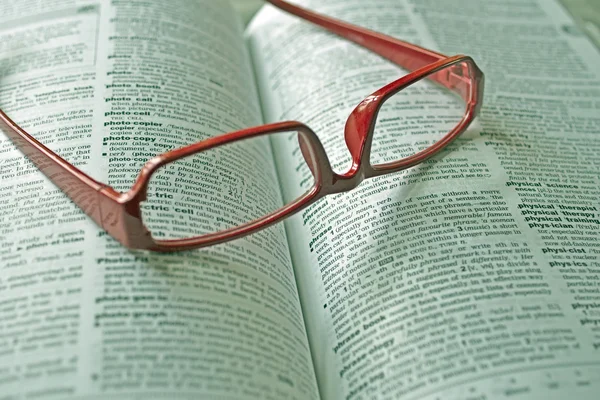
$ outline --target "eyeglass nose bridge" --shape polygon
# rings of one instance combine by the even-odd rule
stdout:
[[[334,174],[334,181],[330,189],[330,193],[338,193],[354,189],[360,185],[364,179],[379,175],[380,173],[372,168],[370,161],[370,157],[371,145],[376,117],[378,111],[384,98],[382,94],[375,93],[365,98],[352,112],[346,121],[344,131],[344,135],[347,148],[351,154],[352,164],[349,170],[343,174]]]
[[[344,133],[346,145],[351,154],[352,160],[352,167],[345,175],[354,174],[363,169],[363,164],[369,164],[361,162],[365,159],[369,160],[370,156],[370,144],[375,122],[375,116],[378,110],[381,100],[381,96],[377,95],[370,95],[361,102],[352,112],[348,118],[345,125]]]
[[[342,174],[337,174],[329,168],[331,172],[331,184],[325,184],[322,190],[324,195],[344,192],[352,190],[359,186],[363,180],[381,174],[380,172],[373,169],[370,163],[370,150],[374,127],[376,114],[384,97],[379,94],[373,94],[364,99],[352,112],[346,121],[344,132],[346,146],[350,153],[352,160],[352,164],[349,170]]]

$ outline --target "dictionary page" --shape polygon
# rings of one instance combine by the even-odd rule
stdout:
[[[317,399],[316,383],[285,234],[282,224],[226,245],[184,253],[162,254],[127,250],[95,225],[19,153],[3,134],[0,138],[0,399],[132,398]],[[145,161],[157,154],[222,133],[260,124],[262,119],[250,63],[239,20],[227,2],[201,1],[90,1],[16,2],[0,0],[0,107],[30,133],[95,178],[127,191]],[[231,198],[228,192],[208,183],[243,176],[246,196],[273,202],[281,198],[268,141],[241,149],[234,162],[220,161],[224,169],[206,168],[197,177],[189,170],[185,180],[172,179],[159,196],[166,210],[172,200],[204,205],[208,198],[219,199],[218,211],[205,218],[241,216],[256,204]],[[175,205],[168,217],[173,221],[193,221],[189,211]],[[247,160],[254,159],[266,185],[255,185]]]
[[[413,399],[553,399],[562,398],[595,399],[600,391],[600,140],[600,55],[556,2],[531,0],[504,2],[461,0],[440,8],[440,2],[418,0],[334,1],[308,1],[297,2],[320,12],[452,55],[461,53],[473,56],[486,75],[486,92],[480,118],[444,152],[428,162],[401,173],[367,181],[352,193],[329,196],[288,221],[286,225],[321,393],[324,399],[390,398]],[[343,139],[344,122],[354,107],[369,94],[406,73],[387,62],[308,23],[269,7],[262,10],[247,32],[267,120],[299,120],[310,126],[320,137],[337,172],[346,170],[351,160]],[[286,196],[297,193],[303,177],[292,178],[300,155],[286,151],[285,143],[273,142]],[[406,96],[406,110],[423,98]],[[398,147],[415,144],[399,141]]]

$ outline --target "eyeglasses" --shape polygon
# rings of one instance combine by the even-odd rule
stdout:
[[[449,57],[391,37],[324,16],[280,0],[266,0],[277,7],[320,26],[362,46],[412,72],[380,89],[360,102],[347,119],[345,127],[345,141],[352,158],[352,167],[342,175],[333,171],[323,146],[314,132],[306,125],[293,121],[268,124],[221,135],[159,155],[146,162],[131,189],[125,194],[91,178],[32,137],[0,110],[0,127],[20,150],[58,187],[104,230],[127,248],[157,251],[176,251],[193,249],[225,242],[254,233],[298,212],[327,195],[353,190],[364,179],[397,172],[414,166],[437,154],[468,128],[482,106],[484,75],[471,58],[463,55]],[[269,146],[269,141],[287,147],[295,159],[301,190],[292,200],[283,202],[280,197],[268,188],[278,183],[274,164],[259,150]],[[408,106],[406,94],[424,96],[435,101],[426,103],[427,112]],[[440,90],[444,92],[443,102],[438,94]]]

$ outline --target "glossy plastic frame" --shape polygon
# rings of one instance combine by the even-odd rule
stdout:
[[[327,195],[351,190],[358,186],[363,179],[394,172],[412,167],[435,155],[465,130],[477,114],[482,103],[483,91],[483,74],[470,57],[460,55],[449,57],[391,37],[324,16],[280,0],[266,0],[277,7],[316,24],[360,45],[412,72],[380,89],[361,102],[350,115],[345,125],[345,141],[352,156],[353,164],[349,171],[341,175],[334,172],[321,143],[315,133],[301,122],[290,121],[259,126],[221,135],[154,157],[145,164],[132,188],[127,193],[119,193],[109,186],[93,179],[46,147],[22,129],[0,109],[0,127],[14,143],[43,173],[104,230],[126,247],[156,251],[177,251],[195,249],[236,239],[265,228],[290,216]],[[149,179],[158,168],[168,163],[214,147],[249,138],[284,131],[297,131],[302,152],[315,178],[315,186],[303,196],[285,207],[250,223],[217,233],[187,239],[171,240],[155,240],[144,225],[141,216],[140,203],[145,200]],[[423,151],[394,163],[373,166],[369,163],[371,143],[377,113],[385,100],[402,89],[426,77],[460,95],[466,104],[466,113],[461,122],[438,142]]]

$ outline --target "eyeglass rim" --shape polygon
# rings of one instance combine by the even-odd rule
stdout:
[[[436,154],[447,146],[469,127],[473,120],[479,113],[482,103],[484,88],[484,75],[472,58],[464,55],[457,55],[445,59],[409,74],[381,88],[358,105],[350,115],[345,126],[345,136],[346,144],[349,150],[352,146],[352,132],[360,132],[359,126],[364,125],[369,127],[365,134],[366,137],[360,137],[360,151],[353,153],[353,163],[361,164],[362,159],[370,160],[365,165],[365,178],[401,171],[421,163]],[[469,85],[468,99],[462,99],[465,103],[465,109],[463,118],[453,129],[432,145],[421,151],[391,163],[375,164],[371,163],[371,146],[374,136],[375,126],[378,114],[383,105],[388,99],[404,89],[422,80],[430,79],[437,85],[446,86],[442,83],[431,77],[435,74],[460,64],[464,64],[468,69]],[[358,158],[354,158],[354,154],[358,154]],[[364,115],[368,115],[365,121]],[[451,91],[449,87],[444,88]]]
[[[469,56],[457,55],[408,74],[373,93],[357,106],[348,118],[363,121],[363,123],[346,123],[346,129],[357,129],[361,126],[369,126],[362,136],[362,144],[359,151],[348,146],[348,150],[355,161],[349,171],[340,175],[333,171],[330,161],[319,138],[309,126],[297,121],[290,121],[260,126],[218,136],[154,157],[145,165],[129,193],[131,205],[139,209],[140,203],[145,200],[148,184],[153,174],[161,167],[167,164],[216,147],[260,136],[295,131],[305,139],[311,153],[310,159],[304,159],[309,164],[313,163],[314,186],[303,195],[281,208],[260,218],[242,225],[218,232],[184,239],[161,240],[153,239],[155,245],[150,250],[167,251],[177,251],[198,248],[237,239],[256,232],[289,217],[328,195],[353,190],[366,178],[393,173],[412,167],[437,154],[468,128],[478,111],[478,96],[482,95],[482,83],[483,75]],[[374,167],[370,161],[370,153],[367,146],[373,138],[375,121],[378,113],[385,100],[390,96],[438,71],[460,63],[467,63],[472,69],[473,83],[462,121],[438,142],[426,149],[383,168]]]

